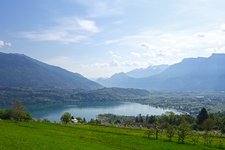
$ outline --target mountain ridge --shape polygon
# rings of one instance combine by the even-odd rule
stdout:
[[[222,66],[225,66],[225,54],[221,53],[213,53],[210,57],[186,58],[181,61],[181,62],[170,66],[160,73],[155,75],[143,78],[137,78],[127,77],[124,81],[120,80],[121,81],[113,80],[110,78],[105,81],[101,81],[101,84],[107,87],[114,87],[131,88],[135,88],[153,90],[170,90],[191,91],[198,90],[202,91],[209,90],[225,90],[225,76],[225,68]]]
[[[0,56],[0,86],[3,87],[10,87],[33,88],[66,88],[70,89],[74,88],[89,89],[96,89],[101,88],[103,87],[99,84],[89,80],[81,75],[80,74],[71,72],[59,67],[51,65],[49,65],[27,56],[23,54],[11,53],[2,53],[1,51]]]

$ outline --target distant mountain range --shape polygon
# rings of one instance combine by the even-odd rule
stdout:
[[[103,88],[103,86],[108,87],[130,88],[141,89],[167,91],[171,91],[175,90],[182,91],[225,91],[225,54],[214,54],[207,58],[200,57],[196,58],[187,58],[176,64],[170,66],[166,65],[155,66],[151,66],[145,69],[138,69],[125,73],[118,73],[107,79],[98,79],[97,83],[88,79],[77,73],[73,73],[59,67],[46,64],[21,54],[12,54],[0,53],[0,87],[21,88],[44,89],[49,89],[53,88],[60,89],[85,89],[91,90]]]
[[[137,80],[137,82],[139,81],[135,78],[141,78],[153,76],[159,74],[169,67],[169,65],[160,65],[156,66],[150,66],[146,68],[135,69],[130,71],[126,73],[122,72],[121,73],[117,73],[113,75],[109,78],[99,78],[95,81],[107,87],[132,87],[130,80]],[[122,83],[124,84],[119,84]],[[134,78],[136,79],[133,79]]]
[[[111,77],[107,79],[100,79],[96,81],[106,87],[136,88],[152,90],[167,90],[192,91],[197,90],[204,91],[225,90],[225,54],[213,54],[208,58],[199,57],[197,58],[189,58],[185,59],[181,62],[170,66],[165,66],[159,71],[155,72],[148,68],[144,70],[139,71],[135,70],[127,73],[122,73],[116,74]],[[145,75],[148,74],[148,77]],[[138,75],[137,74],[138,71]]]
[[[168,65],[159,65],[157,66],[150,66],[146,68],[135,69],[126,73],[126,75],[127,75],[134,78],[140,78],[149,77],[155,75],[156,75],[162,72],[170,66]]]
[[[103,87],[99,84],[95,82],[89,80],[81,75],[77,73],[73,73],[59,67],[54,66],[46,64],[21,54],[12,54],[0,53],[0,87],[15,87],[24,88],[47,89],[51,88],[72,89],[78,88],[83,89],[96,89],[101,88]]]

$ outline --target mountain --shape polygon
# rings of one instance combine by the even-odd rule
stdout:
[[[207,58],[202,57],[194,58],[188,58],[183,60],[179,63],[170,66],[162,72],[158,74],[151,76],[143,78],[138,78],[126,77],[126,80],[118,80],[114,77],[107,79],[107,82],[101,82],[103,86],[108,86],[128,88],[138,88],[152,90],[170,90],[189,91],[193,91],[197,90],[204,91],[225,90],[225,54],[211,54],[213,55]]]
[[[135,78],[141,78],[148,77],[159,74],[169,67],[169,65],[158,65],[156,66],[150,66],[146,68],[144,68],[136,69],[126,73],[128,76]]]
[[[87,89],[97,89],[103,87],[99,84],[89,80],[81,75],[77,73],[73,73],[59,67],[54,66],[46,64],[21,54],[12,54],[0,53],[0,87],[9,87],[32,88],[45,88],[43,89],[52,88],[57,88],[72,89],[76,88]]]
[[[126,74],[122,72],[123,73],[119,73],[115,74],[109,78],[101,78],[95,81],[99,82],[98,83],[103,85],[107,87],[116,87],[125,88],[129,88],[133,86],[131,85],[130,84],[130,80],[132,80],[132,78],[127,75]]]
[[[141,78],[148,77],[159,74],[169,67],[169,65],[160,65],[156,66],[150,66],[146,68],[135,69],[126,73],[120,72],[122,73],[117,73],[113,75],[109,78],[100,78],[95,81],[107,87],[118,87],[116,86],[123,88],[133,88],[134,86],[133,87],[134,82],[139,82],[137,78]],[[132,82],[129,81],[133,80],[132,81]]]

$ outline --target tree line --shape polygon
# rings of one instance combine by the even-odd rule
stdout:
[[[32,116],[25,110],[25,108],[20,101],[15,101],[15,102],[11,108],[7,109],[0,109],[0,119],[6,120],[10,120],[25,121],[32,120]]]

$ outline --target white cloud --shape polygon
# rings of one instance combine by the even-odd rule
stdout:
[[[141,56],[141,54],[136,52],[130,52],[132,53],[129,53],[135,57],[140,58]]]
[[[223,25],[220,25],[220,29],[224,32],[225,32],[225,24],[221,24]]]
[[[3,41],[4,40],[0,40],[0,48],[7,46],[11,46],[11,43]]]
[[[104,67],[102,68],[108,67],[111,65],[108,63],[100,63],[98,62],[91,65],[87,65],[93,67],[101,68]]]
[[[117,39],[113,39],[105,42],[105,44],[109,46],[112,45],[116,45],[122,49],[125,47],[131,49],[135,50],[135,54],[133,51],[128,52],[133,56],[138,56],[135,58],[141,58],[137,61],[141,62],[143,60],[148,62],[148,64],[158,65],[161,64],[171,64],[176,63],[180,61],[184,58],[191,57],[196,57],[201,56],[205,57],[209,56],[213,53],[217,53],[221,52],[224,53],[225,41],[225,32],[224,34],[225,24],[221,25],[211,26],[207,29],[195,30],[187,30],[187,29],[172,31],[158,31],[149,29],[145,29],[145,30],[133,35],[125,36]],[[127,56],[127,54],[124,54],[120,57]],[[135,59],[131,60],[135,62]]]
[[[85,6],[87,13],[88,16],[91,17],[99,17],[112,16],[119,15],[123,14],[123,8],[124,0],[77,0],[78,2],[84,6]]]
[[[79,19],[77,21],[81,28],[85,30],[86,31],[92,32],[95,33],[100,32],[100,30],[96,25],[94,21],[87,20],[83,20]]]
[[[75,17],[65,17],[67,18],[62,18],[57,21],[56,25],[49,27],[45,29],[37,30],[39,31],[23,32],[21,34],[22,36],[29,39],[39,41],[55,41],[65,43],[76,43],[86,39],[95,34],[99,32],[100,32],[100,30],[97,26],[95,22],[95,21],[84,19],[79,19]]]

